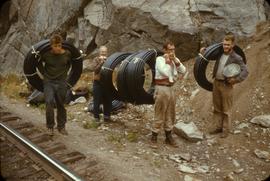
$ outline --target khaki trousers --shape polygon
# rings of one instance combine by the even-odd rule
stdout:
[[[155,88],[154,98],[155,100],[155,106],[154,108],[155,112],[155,116],[154,121],[152,125],[152,131],[156,133],[160,132],[162,126],[165,131],[171,131],[173,128],[175,121],[175,113],[176,99],[173,87],[162,86],[156,85]]]
[[[231,129],[231,110],[233,102],[233,86],[229,84],[227,84],[223,81],[214,80],[213,87],[213,95],[214,115],[214,121],[213,126],[215,126],[217,128],[222,128],[223,132],[229,132]]]

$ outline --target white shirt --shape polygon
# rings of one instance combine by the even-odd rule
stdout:
[[[166,64],[165,58],[162,56],[158,56],[156,60],[155,71],[155,79],[164,79],[168,78],[171,83],[175,82],[177,80],[178,72],[184,74],[186,71],[186,67],[182,64],[178,58],[176,58],[176,62],[177,60],[180,64],[177,68],[174,63],[170,64]]]
[[[216,71],[216,75],[215,78],[219,80],[224,80],[225,78],[223,74],[223,71],[226,63],[228,59],[229,55],[223,54],[220,59],[217,72]]]

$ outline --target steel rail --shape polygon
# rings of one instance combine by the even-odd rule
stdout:
[[[62,181],[68,180],[75,181],[83,181],[83,179],[82,179],[70,170],[64,165],[50,156],[35,145],[29,140],[25,137],[9,126],[1,122],[0,121],[0,126],[1,134],[7,137],[8,140],[21,150],[28,154],[30,158],[34,161],[38,163],[42,163],[42,168],[57,180]]]

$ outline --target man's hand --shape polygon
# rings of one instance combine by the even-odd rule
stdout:
[[[170,53],[169,56],[170,60],[175,61],[176,57],[174,53]]]
[[[206,49],[206,47],[202,47],[201,49],[200,47],[200,53],[203,54],[204,54],[204,53]]]
[[[102,65],[106,60],[108,58],[105,56],[99,56],[99,60]]]
[[[99,56],[99,59],[104,61],[108,58],[106,56]]]
[[[171,64],[172,62],[176,63],[180,63],[176,61],[176,57],[174,53],[169,53],[171,54],[164,54],[164,57],[167,64]]]
[[[238,83],[237,79],[232,77],[233,78],[227,78],[227,82],[230,84],[234,85],[234,84]]]
[[[166,64],[171,64],[172,62],[170,58],[169,54],[164,54],[164,56]]]

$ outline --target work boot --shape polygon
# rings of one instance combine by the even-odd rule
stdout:
[[[49,136],[53,136],[54,135],[53,128],[48,128],[47,132]]]
[[[60,128],[62,129],[58,129],[58,132],[62,134],[63,135],[68,135],[68,133],[65,128]]]
[[[158,133],[152,132],[151,142],[155,144],[157,143],[157,139]]]
[[[172,136],[172,132],[170,131],[165,131],[165,137],[166,135],[165,143],[174,147],[178,147],[175,141]]]

